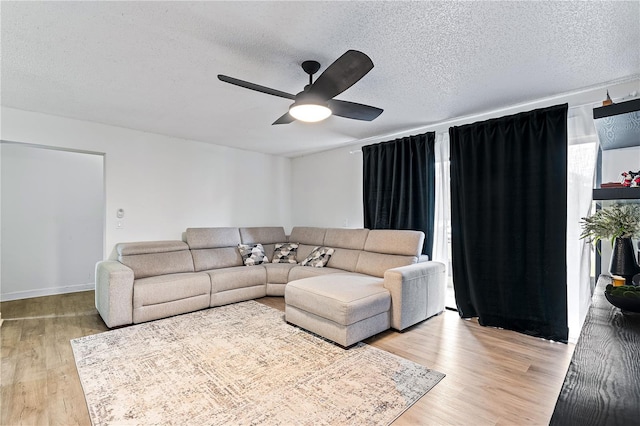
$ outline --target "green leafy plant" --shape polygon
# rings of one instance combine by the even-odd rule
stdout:
[[[616,238],[631,238],[640,236],[640,205],[636,204],[615,204],[612,206],[598,211],[591,216],[582,218],[581,224],[583,232],[580,237],[582,239],[587,239],[595,244],[599,241],[605,239],[610,240],[612,245]]]

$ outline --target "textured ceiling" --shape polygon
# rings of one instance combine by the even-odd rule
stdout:
[[[53,114],[277,155],[293,155],[332,148],[365,139],[609,82],[640,74],[640,2],[149,2],[2,2],[0,6],[2,47],[2,106]],[[272,126],[273,121],[287,111],[290,101],[222,83],[215,76],[223,74],[295,94],[303,88],[308,78],[299,65],[306,59],[318,60],[324,68],[348,49],[359,49],[371,57],[376,67],[337,99],[373,105],[386,110],[373,123],[332,117],[322,123]]]

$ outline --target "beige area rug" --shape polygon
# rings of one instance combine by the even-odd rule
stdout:
[[[151,424],[197,425],[260,424],[270,425],[389,424],[440,381],[444,374],[362,343],[346,350],[285,322],[283,313],[254,301],[248,301],[110,331],[77,339],[71,341],[78,371],[85,395],[92,423],[96,425]]]

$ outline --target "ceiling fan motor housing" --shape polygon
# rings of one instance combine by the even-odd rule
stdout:
[[[303,70],[308,74],[311,75],[315,74],[320,68],[320,63],[316,61],[310,60],[302,62],[302,66]]]

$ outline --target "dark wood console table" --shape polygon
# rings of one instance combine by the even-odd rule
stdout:
[[[623,313],[607,301],[603,293],[610,280],[608,276],[599,276],[589,310],[587,315],[550,422],[551,425],[640,425],[640,314]]]

